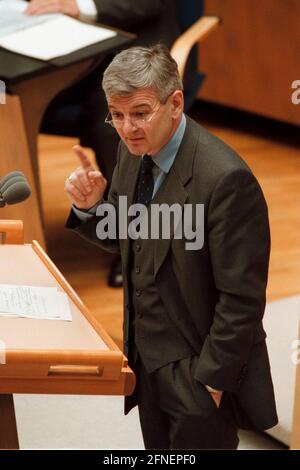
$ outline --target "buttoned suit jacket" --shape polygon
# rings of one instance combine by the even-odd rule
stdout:
[[[247,164],[228,146],[201,126],[187,117],[186,130],[174,162],[165,180],[154,197],[152,203],[178,204],[182,207],[186,204],[204,204],[204,244],[200,250],[186,250],[185,244],[188,240],[174,238],[174,227],[170,239],[148,240],[149,250],[154,255],[154,278],[160,296],[170,319],[199,357],[194,377],[201,382],[229,394],[237,423],[240,427],[261,430],[274,426],[277,422],[274,394],[262,320],[264,312],[270,247],[270,239],[267,207],[261,188]],[[128,355],[128,339],[130,318],[129,305],[129,239],[99,240],[96,231],[99,220],[97,216],[83,224],[72,210],[66,225],[86,239],[112,252],[121,252],[124,280],[124,352]],[[134,202],[135,189],[139,172],[140,158],[131,154],[121,141],[108,200],[118,209],[119,196],[127,196],[128,206]],[[128,400],[128,409],[134,404]]]

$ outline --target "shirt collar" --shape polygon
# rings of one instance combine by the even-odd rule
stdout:
[[[174,162],[176,156],[184,134],[186,126],[186,118],[183,113],[179,126],[170,140],[157,154],[153,156],[153,160],[157,166],[161,170],[165,173],[169,173],[170,169]]]

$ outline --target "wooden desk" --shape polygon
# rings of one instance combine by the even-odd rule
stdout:
[[[0,178],[9,172],[16,170],[22,170],[28,179],[32,189],[32,196],[26,201],[21,204],[6,207],[1,209],[1,219],[21,219],[25,221],[25,241],[29,242],[34,239],[45,246],[37,153],[37,139],[43,115],[49,103],[60,91],[72,85],[93,70],[99,61],[99,56],[131,42],[134,35],[118,31],[117,36],[48,62],[36,60],[11,53],[0,48],[0,79],[5,82],[7,91],[6,96],[6,104],[0,106],[0,133],[1,137],[0,150]]]
[[[12,394],[16,393],[110,395],[131,395],[135,385],[135,377],[125,356],[99,323],[95,320],[80,299],[36,241],[31,244],[22,244],[20,234],[22,229],[20,224],[14,232],[14,236],[8,233],[7,239],[11,244],[0,244],[0,257],[1,261],[0,284],[11,284],[54,287],[68,294],[72,315],[72,322],[5,317],[0,317],[1,344],[0,350],[0,448],[18,448],[18,438]],[[11,231],[14,223],[10,222],[9,229],[6,221],[0,221],[0,232]]]

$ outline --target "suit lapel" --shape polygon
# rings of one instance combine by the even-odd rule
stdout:
[[[119,196],[127,196],[127,212],[130,205],[134,203],[135,190],[139,173],[140,163],[141,162],[140,157],[131,155],[128,151],[127,154],[120,158],[124,158],[121,164],[125,167],[121,173],[122,176],[120,181],[119,190]],[[123,254],[123,261],[124,265],[128,268],[129,257],[129,253],[130,241],[128,237],[125,239],[120,240],[120,247]],[[127,227],[129,222],[127,216]]]
[[[152,204],[167,204],[168,208],[174,204],[179,204],[182,208],[188,196],[183,185],[182,184],[173,168],[171,168],[169,173],[154,199],[153,198]],[[172,240],[174,236],[174,232],[176,228],[173,223],[171,223],[170,232],[170,238],[166,239],[160,238],[151,242],[154,243],[154,275],[155,277],[164,260],[167,254]]]
[[[194,157],[198,138],[199,127],[188,118],[185,133],[174,162],[165,180],[155,196],[152,203],[160,204],[165,203],[169,207],[174,204],[178,204],[181,206],[183,215],[183,207],[188,197],[185,187],[192,177]],[[170,237],[169,239],[162,239],[154,240],[154,276],[156,276],[167,254],[174,236],[174,224],[171,224]],[[195,131],[197,129],[197,134]]]

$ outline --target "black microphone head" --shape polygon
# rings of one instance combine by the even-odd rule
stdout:
[[[31,192],[31,190],[28,184],[25,180],[19,180],[21,181],[16,181],[11,184],[5,191],[1,191],[2,195],[2,197],[7,204],[14,204],[19,203],[25,200],[30,196]]]
[[[7,175],[0,180],[0,190],[2,190],[4,184],[10,180],[10,179],[19,176],[17,177],[21,177],[26,180],[26,178],[24,174],[20,171],[14,171],[7,174]]]

